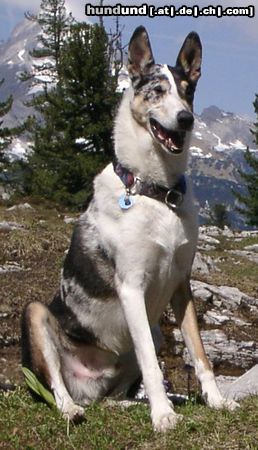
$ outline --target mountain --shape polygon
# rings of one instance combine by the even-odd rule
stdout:
[[[200,205],[201,211],[201,218],[205,219],[211,206],[217,203],[222,203],[226,205],[229,211],[229,217],[232,224],[241,229],[247,228],[243,218],[235,211],[236,201],[231,190],[236,190],[242,192],[246,191],[239,173],[239,168],[245,172],[249,170],[244,158],[244,152],[248,146],[253,153],[257,151],[251,131],[253,124],[250,120],[230,112],[226,112],[213,105],[204,109],[201,115],[195,117],[195,125],[190,149],[191,151],[190,165],[196,196]]]
[[[6,126],[11,126],[19,124],[27,116],[32,112],[29,108],[24,105],[24,101],[29,100],[28,91],[29,93],[29,82],[21,82],[19,78],[22,73],[26,70],[31,72],[33,64],[33,59],[30,55],[30,51],[38,45],[37,36],[39,34],[40,28],[37,23],[25,19],[15,27],[8,41],[0,45],[0,79],[4,78],[5,81],[0,90],[0,101],[5,99],[8,95],[12,94],[14,99],[13,107],[9,114],[5,118],[4,122]]]
[[[238,170],[249,171],[244,158],[244,152],[247,146],[253,151],[257,151],[253,141],[253,137],[250,130],[253,125],[250,120],[230,112],[226,112],[214,105],[204,109],[200,115],[196,115],[191,147],[190,168],[196,195],[200,206],[200,214],[201,222],[205,221],[210,208],[216,203],[224,203],[228,208],[231,222],[233,226],[242,229],[247,228],[244,220],[235,210],[235,200],[231,189],[243,191],[244,187]],[[12,110],[5,118],[5,124],[11,126],[21,123],[33,111],[23,104],[33,95],[43,88],[44,80],[50,82],[47,71],[44,76],[37,74],[38,80],[43,82],[32,87],[29,82],[21,82],[19,76],[24,70],[36,72],[35,65],[38,62],[29,55],[32,49],[39,46],[38,36],[40,32],[38,24],[25,19],[15,27],[8,41],[0,44],[0,79],[5,78],[5,81],[0,90],[0,101],[6,99],[11,93],[14,98],[14,104]],[[19,158],[23,156],[28,143],[27,137],[23,136],[12,143],[12,159]],[[120,90],[125,89],[127,82],[127,74],[123,69],[120,79]],[[51,64],[51,60],[46,60],[46,67]]]

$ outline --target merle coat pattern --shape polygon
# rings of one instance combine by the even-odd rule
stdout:
[[[147,32],[142,26],[135,30],[129,45],[128,71],[131,78],[131,87],[125,91],[115,122],[114,139],[116,159],[125,178],[133,180],[133,184],[123,180],[109,164],[95,180],[93,200],[75,227],[69,251],[64,262],[59,290],[49,307],[37,302],[30,303],[23,313],[23,363],[32,369],[53,392],[59,409],[65,417],[76,419],[84,414],[84,406],[107,395],[119,399],[126,398],[133,384],[142,376],[150,404],[152,424],[155,430],[164,431],[174,426],[180,417],[175,412],[164,390],[163,377],[156,356],[161,340],[158,321],[170,301],[190,354],[207,403],[210,407],[235,409],[236,403],[223,398],[218,389],[200,338],[190,286],[191,267],[195,252],[198,232],[197,219],[190,183],[186,175],[188,151],[194,119],[192,112],[194,92],[200,75],[202,50],[199,36],[193,32],[186,37],[174,67],[155,64]],[[129,207],[118,204],[121,198]]]

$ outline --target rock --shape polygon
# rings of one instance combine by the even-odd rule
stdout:
[[[203,251],[211,251],[216,250],[216,246],[208,244],[203,242],[204,243],[198,244],[198,250]]]
[[[240,326],[249,326],[253,325],[251,323],[246,321],[234,316],[231,316],[230,319],[232,321],[237,325]]]
[[[216,307],[221,308],[221,306],[229,310],[235,311],[240,305],[244,305],[250,308],[252,306],[258,307],[258,300],[241,292],[238,288],[226,286],[217,286],[202,282],[193,280],[191,282],[192,289],[194,296],[199,298],[204,301],[207,301],[208,298]]]
[[[224,229],[222,231],[222,236],[226,237],[227,238],[234,238],[234,234],[232,230],[229,227],[225,226],[224,225]]]
[[[192,271],[194,274],[209,275],[211,271],[212,272],[217,270],[217,269],[213,260],[209,255],[203,255],[199,252],[197,252],[193,263]]]
[[[228,252],[235,255],[246,258],[252,262],[257,263],[258,265],[258,254],[252,251],[240,250],[229,250]]]
[[[201,285],[198,289],[198,286],[194,287],[192,286],[195,285],[200,282],[191,281],[192,287],[192,289],[194,297],[198,298],[205,302],[212,303],[213,299],[213,294],[209,290],[204,288]]]
[[[1,335],[0,333],[0,348],[3,347],[8,347],[16,344],[20,342],[20,337],[16,335],[12,336],[7,335],[9,336]]]
[[[3,222],[0,222],[0,232],[7,232],[12,231],[18,229],[24,229],[25,227],[24,225],[16,222],[1,221]]]
[[[200,228],[199,226],[198,248],[199,250],[203,250],[207,251],[210,250],[214,250],[216,247],[220,242],[219,240],[214,238],[221,234],[221,230],[214,226],[209,227],[205,226],[201,226]]]
[[[217,297],[214,302],[215,305],[217,301],[218,307],[221,304],[227,308],[229,304],[234,310],[236,306],[240,306],[242,300],[246,295],[241,292],[238,288],[226,286],[212,286],[212,291],[215,295]]]
[[[215,226],[201,226],[200,225],[199,230],[200,235],[216,237],[221,235],[221,229]]]
[[[228,238],[232,238],[234,237],[234,233],[233,232],[229,227],[225,226],[223,227],[225,228],[220,228],[216,226],[201,226],[200,229],[201,233],[212,237],[216,237],[223,236]]]
[[[258,364],[257,364],[240,377],[236,379],[231,382],[220,380],[219,385],[222,393],[229,399],[238,400],[242,399],[251,395],[258,395]]]
[[[3,274],[10,272],[18,272],[24,270],[18,263],[14,262],[10,263],[7,263],[3,265],[0,265],[0,275]]]
[[[251,230],[247,231],[245,230],[235,235],[236,238],[239,239],[237,238],[244,239],[250,237],[258,237],[258,230]]]
[[[24,210],[29,210],[34,211],[34,208],[28,203],[22,203],[24,204],[15,205],[7,209],[7,211]]]
[[[233,339],[228,339],[225,333],[219,329],[214,329],[212,330],[207,330],[201,331],[201,335],[206,352],[209,359],[214,365],[218,366],[221,364],[225,365],[226,364],[232,367],[248,368],[256,362],[258,357],[258,349],[256,343],[253,341],[237,341]],[[184,344],[180,329],[176,329],[173,331],[175,342],[174,353],[183,357],[186,364],[193,365],[189,353]]]
[[[8,201],[11,197],[11,193],[6,190],[6,186],[5,188],[3,185],[0,185],[0,199],[5,200],[3,201]]]
[[[214,238],[207,236],[199,236],[197,249],[200,251],[209,251],[216,250],[216,247],[219,243],[219,241]]]
[[[74,217],[71,217],[65,216],[64,219],[65,224],[74,224],[78,219]]]
[[[249,252],[253,252],[258,253],[258,244],[253,244],[255,245],[249,245],[243,248]]]
[[[206,312],[203,317],[205,322],[208,324],[221,325],[222,325],[229,321],[231,319],[226,315],[220,314],[220,313],[214,310],[211,310]]]
[[[17,387],[16,385],[12,383],[8,380],[4,380],[2,383],[0,380],[0,391],[8,392],[9,391],[14,391]]]
[[[238,379],[238,377],[234,376],[228,376],[220,375],[216,377],[216,381],[218,386],[220,390],[223,395],[230,385]]]
[[[213,325],[222,325],[230,321],[234,322],[236,325],[241,326],[251,326],[251,323],[241,319],[233,315],[232,312],[225,310],[220,311],[212,309],[206,312],[203,317],[205,323]]]
[[[204,234],[200,234],[199,237],[199,241],[204,242],[207,244],[217,245],[221,242],[220,241],[210,236]]]

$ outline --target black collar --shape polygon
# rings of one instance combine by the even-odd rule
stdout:
[[[162,202],[166,204],[170,209],[175,210],[179,208],[183,201],[183,198],[186,193],[187,188],[185,175],[180,175],[178,180],[173,186],[169,188],[159,185],[155,183],[148,183],[133,175],[133,174],[130,170],[126,168],[115,158],[113,162],[114,171],[119,177],[125,186],[127,195],[143,195],[157,200]]]

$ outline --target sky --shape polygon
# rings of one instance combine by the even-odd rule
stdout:
[[[188,0],[160,1],[149,2],[133,0],[120,1],[104,0],[104,6],[120,3],[124,6],[135,6],[148,5],[138,11],[150,12],[149,6],[153,6],[152,11],[158,12],[158,7],[161,14],[152,18],[147,15],[120,17],[120,22],[123,27],[123,43],[127,44],[136,26],[144,25],[148,32],[156,62],[174,65],[180,48],[188,32],[195,31],[199,33],[203,47],[203,55],[202,76],[199,82],[195,98],[195,112],[200,113],[206,106],[215,105],[225,110],[249,117],[253,121],[256,117],[254,112],[253,101],[258,90],[258,0],[210,0],[192,1]],[[0,40],[7,40],[14,26],[23,19],[25,11],[36,12],[42,0],[1,0],[0,19]],[[99,1],[66,0],[66,4],[77,20],[86,20],[85,11],[85,3],[93,5],[99,5]],[[104,17],[104,24],[108,30],[115,25],[115,16],[111,17]],[[221,5],[221,12],[229,14],[222,17],[205,14],[209,12],[215,14],[219,12],[217,5]],[[255,17],[236,15],[242,9]],[[197,17],[192,16],[193,12],[197,15],[197,8],[193,10],[194,5],[198,7],[203,14]],[[177,11],[178,15],[171,17],[165,13],[173,14]],[[95,21],[99,18],[91,16],[89,21]],[[185,4],[188,8],[187,11],[182,8]],[[165,10],[164,6],[173,6]],[[226,10],[233,6],[233,10]],[[207,10],[211,5],[212,9]]]

